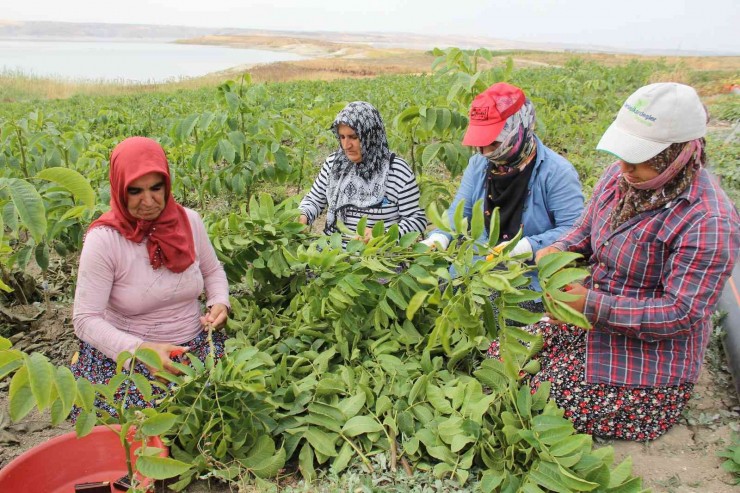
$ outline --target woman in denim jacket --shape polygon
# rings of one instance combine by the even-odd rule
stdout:
[[[512,255],[527,255],[530,262],[539,250],[550,245],[572,226],[582,213],[584,200],[577,172],[570,162],[544,145],[534,133],[535,115],[534,107],[520,88],[504,83],[496,83],[476,97],[471,105],[469,125],[462,144],[476,147],[479,151],[470,160],[456,195],[447,212],[451,220],[460,201],[465,200],[464,216],[470,220],[474,204],[481,198],[486,221],[486,230],[479,241],[488,242],[488,220],[495,207],[500,209],[500,239],[507,244],[523,227],[523,235],[511,252]],[[423,243],[446,249],[453,236],[445,232],[435,229]],[[532,273],[532,288],[540,290],[536,274]]]

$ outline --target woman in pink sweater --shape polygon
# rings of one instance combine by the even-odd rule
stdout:
[[[157,351],[167,371],[178,373],[172,364],[184,350],[204,360],[210,349],[206,329],[223,327],[229,311],[227,279],[208,237],[203,222],[197,213],[178,204],[172,196],[169,168],[164,150],[156,141],[142,137],[132,137],[123,141],[112,151],[110,165],[111,209],[92,224],[87,232],[81,255],[74,304],[73,325],[80,342],[79,356],[72,365],[73,373],[94,383],[106,383],[115,375],[116,359],[123,350],[132,353],[140,347]],[[126,404],[148,408],[165,393],[162,388],[155,386],[155,398],[149,402],[132,386]],[[222,356],[225,337],[222,331],[214,331],[212,336],[217,358]],[[150,379],[154,378],[145,364],[138,364],[136,370]],[[202,316],[199,296],[205,290],[207,312]],[[112,414],[114,410],[97,401],[98,407]],[[75,420],[80,410],[74,409],[71,417]],[[126,389],[121,387],[117,396],[122,397]]]

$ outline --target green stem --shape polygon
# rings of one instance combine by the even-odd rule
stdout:
[[[25,178],[29,177],[27,169],[27,163],[24,146],[22,138],[22,134],[20,128],[16,127],[15,128],[19,144],[19,148],[21,155],[21,169]]]
[[[340,432],[340,436],[355,450],[362,460],[364,464],[368,467],[371,473],[374,473],[374,469],[372,465],[369,460],[363,453],[350,439],[345,436]]]

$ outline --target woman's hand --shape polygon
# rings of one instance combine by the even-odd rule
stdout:
[[[298,217],[298,222],[305,225],[308,225],[308,218],[305,214],[301,214],[299,218]]]
[[[584,313],[585,305],[585,300],[589,290],[580,284],[574,283],[566,286],[564,290],[570,294],[580,296],[577,300],[565,303],[575,310],[580,313]]]
[[[579,298],[573,301],[567,302],[563,302],[579,313],[584,313],[585,307],[585,300],[589,290],[582,285],[574,283],[575,284],[568,284],[563,290],[570,294],[579,296]],[[554,318],[551,313],[546,313],[546,317],[550,318],[549,323],[559,325],[565,323]]]
[[[552,246],[548,246],[538,250],[535,256],[535,264],[539,263],[540,259],[545,256],[554,253],[560,252],[562,251]]]
[[[355,239],[362,241],[367,244],[373,237],[373,229],[371,228],[366,227],[365,229],[364,236],[355,236]]]
[[[178,375],[183,373],[172,365],[173,361],[174,360],[170,359],[183,354],[191,349],[187,346],[181,346],[168,343],[144,342],[138,347],[141,349],[150,349],[156,352],[160,358],[163,364],[165,370],[173,374]],[[153,375],[158,370],[147,365],[145,365]]]
[[[225,324],[228,317],[228,309],[225,304],[217,303],[211,306],[206,314],[200,318],[201,323],[206,331],[210,327],[217,329],[222,328]]]

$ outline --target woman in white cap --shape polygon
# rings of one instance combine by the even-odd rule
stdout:
[[[530,379],[533,387],[549,381],[552,396],[579,431],[603,437],[648,441],[661,436],[677,421],[693,390],[710,336],[710,318],[722,288],[733,267],[740,242],[740,218],[729,199],[705,169],[706,110],[692,87],[675,83],[659,83],[642,87],[629,97],[596,147],[619,158],[602,176],[583,215],[576,226],[553,245],[538,252],[537,259],[556,250],[582,253],[589,260],[591,275],[583,285],[568,285],[569,293],[579,296],[569,306],[585,315],[594,328],[589,331],[553,321],[529,327],[544,336],[544,347],[539,356],[542,370]]]
[[[527,255],[531,261],[534,254],[554,241],[573,225],[583,210],[583,196],[577,172],[570,162],[543,144],[535,134],[535,108],[520,88],[506,83],[496,83],[477,96],[471,104],[469,125],[462,143],[476,148],[478,152],[470,159],[455,197],[448,210],[451,222],[458,203],[464,199],[464,216],[470,220],[475,203],[482,198],[486,229],[479,241],[488,242],[489,217],[495,208],[499,208],[500,220],[500,241],[506,244],[523,228],[523,235],[512,251],[512,255]],[[423,243],[446,249],[453,236],[436,229]],[[528,303],[530,310],[541,310],[541,304]],[[532,273],[534,289],[540,290],[535,274]]]

